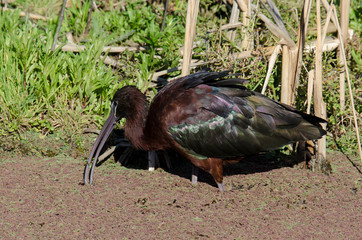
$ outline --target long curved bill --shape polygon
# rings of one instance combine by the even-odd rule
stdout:
[[[116,123],[115,110],[112,106],[111,111],[111,112],[104,125],[102,129],[93,146],[86,166],[85,165],[84,176],[84,184],[88,183],[92,186],[93,179],[93,175],[94,169],[101,151],[104,145],[112,131]],[[90,167],[92,161],[92,165],[90,169]]]

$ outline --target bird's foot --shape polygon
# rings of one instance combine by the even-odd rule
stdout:
[[[217,183],[218,187],[220,191],[221,192],[225,192],[223,183]]]
[[[148,154],[148,163],[149,167],[148,170],[150,171],[154,171],[155,169],[156,162],[160,161],[158,159],[157,153],[154,151],[149,151]]]
[[[192,166],[192,184],[196,185],[198,181],[198,176],[199,168],[195,166]]]

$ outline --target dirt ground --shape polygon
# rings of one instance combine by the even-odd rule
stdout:
[[[253,158],[244,160],[240,164],[225,167],[225,193],[220,193],[209,175],[201,173],[199,183],[194,187],[190,181],[191,168],[189,163],[178,163],[176,158],[171,161],[172,169],[160,168],[153,172],[146,171],[146,159],[142,167],[121,166],[111,157],[96,169],[94,187],[81,185],[85,159],[88,153],[76,154],[54,152],[49,150],[43,150],[43,155],[34,153],[29,156],[17,151],[0,151],[0,239],[362,239],[362,177],[358,160],[354,161],[355,166],[343,155],[337,152],[329,153],[328,157],[332,164],[333,173],[329,176],[307,170],[285,166],[272,159]]]

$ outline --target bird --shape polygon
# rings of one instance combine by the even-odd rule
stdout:
[[[238,161],[246,156],[281,148],[286,145],[300,141],[320,139],[326,133],[321,124],[326,122],[324,119],[305,113],[291,106],[278,102],[259,93],[248,89],[244,86],[245,80],[237,77],[228,70],[217,72],[202,70],[195,73],[174,80],[162,88],[153,99],[150,104],[144,94],[134,86],[125,86],[117,90],[111,103],[111,112],[93,146],[84,171],[84,183],[92,185],[94,167],[101,150],[116,123],[125,117],[124,129],[126,138],[134,148],[147,151],[174,150],[187,159],[193,164],[192,177],[192,183],[197,183],[198,168],[212,175],[220,191],[224,193],[223,176],[223,165]]]

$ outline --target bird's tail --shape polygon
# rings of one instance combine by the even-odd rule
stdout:
[[[315,117],[316,119],[313,121],[307,120],[301,123],[299,127],[301,131],[300,132],[301,134],[304,138],[304,140],[315,140],[320,138],[326,134],[326,132],[323,128],[321,124],[325,122],[325,120]]]

